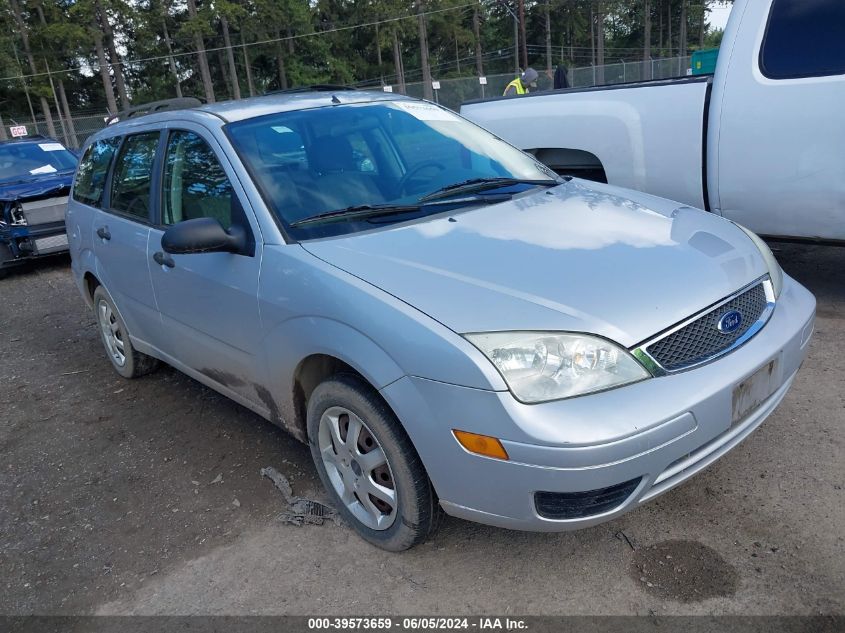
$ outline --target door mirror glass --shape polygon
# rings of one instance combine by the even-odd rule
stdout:
[[[233,226],[227,231],[217,219],[207,217],[183,221],[173,225],[164,232],[161,240],[163,251],[172,254],[189,254],[221,252],[244,254],[248,251],[248,241],[245,231],[237,225]]]

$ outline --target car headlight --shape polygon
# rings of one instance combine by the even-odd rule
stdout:
[[[763,257],[767,266],[772,283],[774,293],[776,300],[779,296],[783,287],[783,272],[780,266],[768,245],[758,235],[741,225],[736,224],[737,227],[744,231],[755,244]]]
[[[641,364],[625,349],[603,338],[584,334],[518,331],[514,332],[479,333],[464,335],[468,340],[486,355],[500,372],[513,395],[523,403],[535,403],[577,396],[621,386],[645,379],[651,376]]]

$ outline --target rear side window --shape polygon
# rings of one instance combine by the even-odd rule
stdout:
[[[88,205],[97,206],[101,205],[108,170],[113,156],[119,142],[119,138],[111,138],[96,142],[87,149],[79,165],[73,191],[73,199]]]
[[[126,138],[117,156],[112,179],[110,204],[111,210],[133,216],[145,221],[149,220],[151,176],[155,155],[160,135],[158,131],[130,136]]]
[[[233,209],[234,196],[231,184],[211,147],[197,134],[187,131],[175,131],[170,134],[165,157],[163,187],[162,224],[168,226],[185,220],[201,218],[215,218],[227,230],[233,223],[233,210],[236,214],[238,209]]]
[[[760,54],[760,69],[767,78],[782,79],[834,75],[845,73],[845,0],[774,0],[772,6]]]

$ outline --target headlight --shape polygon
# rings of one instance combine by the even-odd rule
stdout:
[[[783,272],[780,266],[768,245],[757,234],[742,226],[736,223],[736,226],[744,231],[755,244],[763,257],[767,266],[772,283],[775,297],[777,299],[782,291],[783,285]]]
[[[645,368],[624,349],[606,339],[583,334],[568,334],[549,332],[501,332],[469,334],[464,336],[488,357],[502,375],[513,395],[522,402],[535,403],[581,395],[629,384],[651,377]]]

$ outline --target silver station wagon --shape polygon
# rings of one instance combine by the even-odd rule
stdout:
[[[76,284],[95,313],[108,359],[119,374],[129,379],[148,373],[163,361],[281,426],[309,445],[320,478],[347,523],[372,544],[393,551],[409,548],[429,536],[441,511],[473,521],[520,530],[555,531],[585,527],[613,518],[669,490],[724,455],[757,428],[785,396],[807,352],[814,324],[815,299],[784,273],[758,236],[719,216],[633,191],[559,176],[529,156],[443,107],[401,96],[339,89],[275,95],[138,116],[110,126],[87,141],[66,216]]]

